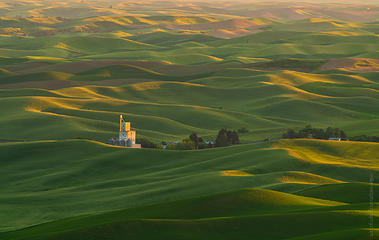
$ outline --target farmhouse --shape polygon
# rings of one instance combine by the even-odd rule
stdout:
[[[109,141],[109,144],[114,145],[127,147],[134,148],[141,148],[141,146],[140,144],[136,144],[136,131],[131,130],[131,123],[124,120],[123,115],[120,115],[120,122],[119,135],[118,139],[111,138]]]

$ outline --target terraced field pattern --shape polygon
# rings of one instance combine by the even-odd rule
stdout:
[[[308,124],[318,128],[337,127],[344,130],[349,137],[360,135],[379,136],[379,6],[376,1],[342,3],[222,1],[82,1],[4,0],[0,4],[0,240],[19,240],[182,239],[343,240],[364,240],[379,239],[379,206],[376,200],[379,193],[379,143],[306,139],[259,141],[265,139],[278,139],[288,128],[299,129]],[[240,134],[241,144],[230,147],[188,151],[156,149],[128,149],[105,144],[109,138],[118,135],[119,114],[126,116],[139,137],[148,138],[157,143],[179,141],[195,132],[206,139],[214,139],[221,128],[236,129],[246,128],[249,132]]]

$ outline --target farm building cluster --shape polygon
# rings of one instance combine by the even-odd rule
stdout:
[[[133,148],[141,148],[141,144],[136,144],[136,131],[132,130],[131,129],[131,123],[124,120],[123,115],[120,115],[120,125],[119,134],[118,138],[111,138],[108,143],[108,144],[113,145],[126,147]]]

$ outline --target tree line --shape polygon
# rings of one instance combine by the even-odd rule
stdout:
[[[311,125],[307,125],[306,127],[296,132],[294,129],[288,129],[282,136],[282,138],[286,139],[303,138],[324,139],[337,138],[341,138],[341,140],[345,140],[348,138],[347,137],[344,131],[338,128],[334,128],[330,127],[326,128],[325,130],[321,128],[313,128]]]
[[[329,127],[325,129],[319,128],[314,128],[310,125],[308,125],[304,128],[299,130],[300,131],[296,131],[293,129],[288,129],[282,136],[283,139],[307,138],[319,139],[323,139],[327,140],[333,138],[335,138],[343,140],[360,141],[369,142],[379,142],[379,137],[377,136],[372,136],[362,135],[350,137],[348,137],[344,131],[338,128]]]
[[[163,141],[161,144],[157,144],[149,139],[145,138],[137,138],[136,142],[144,148],[163,148],[163,146],[166,146],[166,149],[173,150],[193,150],[210,148],[219,147],[224,147],[238,144],[240,143],[239,138],[237,131],[233,130],[228,130],[224,128],[219,130],[218,134],[215,140],[206,140],[202,137],[198,137],[197,133],[192,133],[189,137],[182,140],[178,142],[172,143],[168,143]]]
[[[169,144],[167,145],[167,149],[176,150],[193,150],[210,148],[219,147],[224,147],[239,144],[239,138],[238,133],[234,130],[229,130],[223,128],[223,129],[219,130],[218,134],[215,140],[208,140],[206,141],[203,137],[199,137],[196,133],[192,133],[189,137],[189,138],[184,139],[180,142],[173,144]]]
[[[355,136],[350,139],[353,141],[357,141],[372,142],[379,142],[379,136],[372,136],[362,135],[358,135],[360,136]]]
[[[218,131],[217,137],[213,140],[206,140],[202,137],[199,137],[197,133],[192,133],[189,137],[177,142],[173,143],[169,143],[163,142],[160,144],[155,143],[147,138],[137,138],[136,142],[140,144],[144,148],[165,148],[162,146],[166,146],[166,149],[173,150],[191,150],[211,148],[220,147],[224,147],[239,144],[240,142],[238,133],[245,133],[249,131],[245,128],[243,128],[236,130],[230,130],[223,128]],[[322,139],[326,140],[335,138],[336,139],[356,141],[373,142],[379,142],[379,136],[372,136],[362,135],[350,137],[346,135],[345,131],[339,128],[328,127],[325,129],[319,128],[315,128],[310,125],[308,125],[303,128],[297,131],[293,129],[289,129],[284,133],[282,134],[282,138],[285,139],[308,138],[313,139]]]

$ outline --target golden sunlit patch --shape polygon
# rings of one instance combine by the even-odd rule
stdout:
[[[0,28],[0,35],[9,36],[24,36],[28,35],[20,28],[14,27],[10,27],[6,28]]]
[[[312,163],[332,165],[350,167],[354,167],[379,170],[379,160],[377,157],[377,153],[379,150],[379,143],[353,142],[343,142],[323,140],[301,140],[282,140],[273,147],[273,149],[281,149],[287,151],[289,155],[302,161]],[[326,150],[333,147],[335,153],[331,154]]]
[[[86,87],[71,87],[73,88],[68,88],[54,91],[50,91],[57,94],[67,97],[84,98],[111,98],[109,97],[98,93],[94,90]]]
[[[226,171],[221,171],[221,175],[224,176],[252,176],[254,175],[240,170],[224,170]]]
[[[154,32],[168,32],[166,30],[159,28],[151,30]]]
[[[136,90],[141,91],[150,90],[159,89],[161,84],[164,84],[161,82],[145,82],[147,83],[143,83],[133,84],[130,86]]]
[[[133,84],[131,86],[135,89],[140,91],[149,90],[159,89],[161,85],[166,84],[171,84],[180,85],[198,87],[205,87],[205,85],[192,83],[184,82],[169,82],[163,81],[159,82],[158,81],[154,82],[149,82]]]
[[[43,31],[47,31],[56,30],[55,28],[49,27],[39,26],[38,29]]]
[[[292,91],[296,92],[296,94],[285,94],[281,96],[285,97],[298,98],[302,99],[323,98],[331,98],[331,97],[323,95],[312,93],[304,90],[298,87],[299,86],[305,84],[314,82],[333,83],[340,83],[328,78],[327,76],[323,76],[319,74],[314,74],[291,71],[286,70],[278,74],[269,74],[270,82],[265,81],[260,83],[273,85],[277,85]]]
[[[354,32],[344,31],[330,31],[328,32],[322,32],[320,33],[330,35],[345,36],[359,36],[364,35],[366,34]]]
[[[223,61],[224,59],[213,56],[207,55],[205,55],[215,61]]]
[[[41,12],[45,9],[39,9],[38,8],[34,9],[28,10],[29,15],[33,17],[44,17],[42,13]]]
[[[139,17],[135,17],[136,20],[142,23],[148,24],[151,25],[156,25],[160,24],[160,22],[151,20],[145,18]]]
[[[308,20],[312,23],[326,22],[330,22],[330,20],[329,19],[319,18],[311,18]]]
[[[30,17],[25,19],[31,22],[46,24],[55,24],[63,21],[62,20],[62,19],[54,17]]]
[[[359,28],[360,26],[359,24],[353,23],[341,23],[331,22],[331,24],[337,27],[344,28],[348,27],[351,28]]]
[[[164,61],[160,61],[165,64],[171,64],[169,65],[173,64],[173,63],[169,61],[163,60]]]
[[[351,23],[343,22],[340,21],[336,22],[335,20],[320,18],[312,18],[308,20],[312,23],[314,23],[327,22],[331,24],[336,27],[343,28],[349,27],[350,28],[356,28],[360,27],[360,25],[355,23]]]
[[[0,8],[5,8],[9,7],[9,5],[3,2],[0,2]]]
[[[268,61],[268,60],[264,58],[260,58],[248,57],[241,56],[237,58],[241,59],[252,60],[257,60]]]
[[[197,30],[181,30],[180,33],[185,34],[201,34],[204,32]]]
[[[63,58],[54,57],[42,56],[27,56],[25,57],[30,59],[37,60],[66,60]]]
[[[311,185],[334,184],[339,183],[343,183],[343,181],[341,181],[326,177],[310,173],[294,171],[290,171],[280,178],[278,179],[280,182],[287,183],[308,184]]]
[[[113,35],[120,38],[129,37],[134,35],[126,32],[120,31],[116,32],[111,34]]]
[[[295,86],[314,82],[333,83],[339,83],[334,80],[331,79],[327,76],[318,74],[314,74],[299,72],[287,70],[285,70],[280,73],[276,74],[271,74],[269,75],[270,79],[270,83],[271,82],[275,84],[283,84]]]
[[[308,15],[311,14],[306,11],[301,9],[297,9],[295,12],[302,15]]]
[[[188,17],[177,17],[174,19],[174,23],[178,25],[183,25],[196,24],[198,23],[197,19]]]
[[[121,25],[126,25],[133,24],[134,22],[131,17],[115,16],[99,16],[101,17],[89,18],[84,21],[101,21],[112,22]]]
[[[242,32],[249,32],[248,30],[242,29],[234,30],[220,29],[219,32],[221,32],[225,34],[232,35],[236,35],[241,33]]]
[[[0,20],[11,21],[19,21],[19,18],[8,17],[0,16]]]
[[[68,50],[72,51],[73,49],[69,46],[64,43],[59,43],[53,47],[66,50]]]

